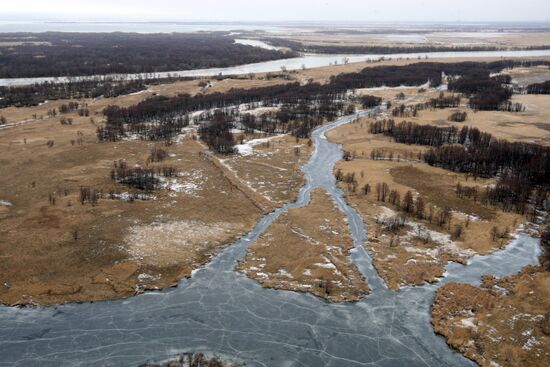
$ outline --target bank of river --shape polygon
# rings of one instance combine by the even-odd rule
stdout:
[[[79,80],[88,80],[96,78],[108,77],[118,80],[124,80],[141,78],[146,79],[176,77],[208,77],[220,75],[239,75],[255,73],[278,72],[283,68],[287,70],[298,70],[302,68],[315,68],[328,66],[331,64],[348,62],[353,63],[383,59],[399,59],[468,58],[485,58],[492,57],[513,58],[550,56],[550,50],[527,50],[521,51],[517,50],[511,51],[502,50],[498,51],[439,52],[417,53],[348,55],[344,54],[308,54],[300,57],[262,62],[222,68],[214,68],[139,74],[122,74],[87,76],[20,78],[0,79],[0,86],[12,86],[46,82],[61,83]]]
[[[255,366],[474,366],[472,362],[448,348],[443,338],[435,335],[430,324],[430,308],[436,288],[449,280],[478,284],[482,274],[490,273],[499,276],[515,273],[528,264],[536,264],[540,253],[539,241],[522,234],[503,250],[487,256],[475,256],[467,266],[451,263],[447,268],[447,277],[437,284],[407,288],[398,293],[388,290],[378,276],[362,244],[365,238],[365,225],[355,210],[346,204],[332,173],[333,166],[342,156],[341,148],[325,139],[324,132],[359,117],[353,114],[319,128],[312,134],[315,150],[310,160],[303,168],[307,180],[296,201],[262,218],[251,232],[225,250],[208,265],[194,273],[191,279],[182,280],[177,288],[148,293],[125,300],[65,305],[48,308],[24,309],[0,307],[0,366],[75,366],[135,366],[149,359],[164,359],[182,351],[211,352]],[[360,302],[351,304],[332,304],[308,294],[268,289],[234,271],[235,262],[245,256],[247,246],[255,241],[280,214],[293,207],[306,206],[311,190],[322,187],[331,194],[339,207],[347,216],[356,247],[351,257],[368,280],[372,293]]]

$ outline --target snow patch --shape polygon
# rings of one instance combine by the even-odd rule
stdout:
[[[276,135],[271,137],[255,139],[245,142],[242,144],[235,145],[235,150],[236,148],[237,153],[243,156],[249,156],[253,154],[254,152],[253,146],[254,148],[254,146],[269,142],[271,140],[285,136],[285,134],[279,134],[281,135]]]
[[[477,330],[477,325],[475,324],[475,320],[477,320],[473,317],[469,317],[471,318],[462,319],[460,320],[460,324],[462,327],[469,328],[475,330]]]

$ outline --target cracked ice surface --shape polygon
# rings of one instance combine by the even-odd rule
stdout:
[[[471,366],[475,364],[448,348],[443,338],[435,335],[430,324],[430,308],[436,288],[445,282],[456,281],[478,284],[481,275],[489,272],[500,276],[517,272],[525,265],[536,263],[540,250],[538,241],[521,234],[508,248],[487,256],[474,256],[467,266],[453,264],[447,265],[447,276],[440,283],[418,287],[408,287],[399,292],[387,290],[373,268],[367,252],[360,245],[365,238],[364,224],[355,210],[345,204],[341,191],[336,188],[332,171],[334,164],[342,156],[339,147],[323,138],[323,133],[332,127],[351,121],[350,116],[314,131],[316,149],[311,161],[303,168],[308,183],[301,189],[297,203],[292,203],[262,218],[250,233],[225,250],[208,265],[193,274],[193,278],[182,280],[176,289],[147,293],[127,300],[67,305],[41,309],[20,309],[0,307],[0,366],[75,366],[135,366],[150,359],[160,360],[184,351],[216,353],[252,366]],[[263,288],[256,282],[233,270],[236,260],[244,257],[247,247],[287,208],[307,205],[311,189],[322,186],[332,195],[339,208],[346,214],[356,246],[350,257],[368,279],[372,293],[360,302],[352,304],[332,304],[311,295]]]

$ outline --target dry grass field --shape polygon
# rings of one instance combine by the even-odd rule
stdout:
[[[354,172],[357,183],[356,188],[344,181],[339,184],[346,194],[348,202],[356,208],[364,219],[368,229],[366,246],[372,256],[374,266],[391,289],[398,290],[404,286],[434,282],[444,275],[445,265],[450,261],[462,263],[475,254],[487,254],[511,242],[515,230],[530,230],[525,217],[497,209],[456,195],[456,185],[484,187],[495,182],[490,179],[474,179],[422,163],[418,157],[425,147],[395,143],[382,135],[373,135],[368,132],[368,123],[373,119],[364,119],[338,128],[327,134],[330,140],[343,144],[343,149],[351,153],[351,161],[340,161],[336,167],[343,177]],[[500,279],[485,276],[481,287],[453,283],[445,285],[437,291],[432,310],[434,330],[445,337],[449,345],[484,367],[507,366],[538,366],[550,357],[550,326],[549,321],[550,275],[540,267],[527,267],[521,273]],[[531,142],[548,145],[550,141],[547,125],[550,97],[539,95],[514,95],[513,101],[526,105],[526,111],[518,113],[498,112],[476,112],[466,107],[437,110],[421,110],[416,118],[395,119],[442,126],[473,126],[509,141]],[[375,186],[380,183],[386,183],[390,190],[396,190],[402,200],[408,190],[416,198],[421,197],[427,210],[438,214],[444,206],[451,209],[451,220],[442,227],[425,217],[407,216],[404,227],[392,228],[388,223],[402,215],[395,205],[378,200]],[[417,93],[413,88],[364,90],[357,93],[374,94],[392,102],[393,106],[403,103],[410,105],[425,102],[434,92]],[[448,117],[455,111],[465,111],[469,116],[464,123],[449,122]],[[369,153],[373,150],[381,151],[386,160],[372,160]],[[522,74],[537,79],[539,70],[529,69]],[[368,184],[372,191],[367,195],[362,189]],[[458,224],[462,229],[459,237],[454,231]],[[396,99],[395,94],[403,92],[405,99]],[[389,118],[390,114],[385,113],[377,118]]]
[[[234,157],[237,172],[250,174],[253,179],[236,181],[221,161],[226,158],[209,155],[203,146],[189,134],[168,147],[150,142],[139,140],[99,143],[95,135],[96,129],[102,119],[101,110],[109,104],[128,105],[136,103],[154,93],[172,95],[183,92],[194,93],[202,91],[197,81],[152,86],[145,92],[115,98],[78,101],[89,105],[90,117],[80,117],[76,112],[40,119],[49,109],[58,108],[68,100],[52,101],[38,107],[1,109],[0,114],[8,118],[8,125],[0,130],[0,223],[0,302],[5,304],[56,303],[110,299],[130,296],[145,289],[156,289],[175,285],[183,277],[190,276],[192,270],[209,261],[219,250],[250,229],[260,216],[293,196],[303,179],[298,167],[309,155],[308,142],[280,137],[269,147],[257,146],[255,150],[265,153]],[[111,179],[111,171],[118,160],[124,160],[128,167],[160,168],[173,167],[177,172],[176,177],[163,179],[161,189],[146,195],[149,200],[127,200],[134,190]],[[266,206],[259,205],[256,190],[261,191],[260,176],[273,183],[264,192],[275,199]],[[79,203],[81,186],[100,193],[97,205]],[[155,145],[167,151],[169,156],[160,163],[149,163],[150,152]],[[232,86],[229,82],[212,83],[211,91],[224,91]],[[246,87],[265,82],[242,80],[235,85]],[[73,118],[72,125],[60,125],[60,117]]]
[[[550,307],[550,274],[535,267],[528,267],[518,274],[500,279],[485,277],[481,287],[452,283],[440,288],[437,292],[432,310],[434,330],[445,336],[449,345],[484,367],[503,366],[541,366],[550,359],[550,319],[548,311]]]
[[[349,63],[345,64],[334,65],[297,71],[290,73],[291,77],[301,82],[305,82],[309,80],[313,80],[317,82],[324,83],[328,82],[331,75],[336,75],[342,73],[359,72],[365,68],[383,66],[394,65],[398,66],[407,65],[420,62],[438,62],[445,63],[466,62],[470,61],[479,62],[487,62],[503,60],[498,57],[473,58],[465,57],[457,57],[455,58],[431,58],[420,60],[415,58],[389,59],[374,62],[370,61]],[[534,58],[522,58],[522,60],[550,60],[550,57],[536,57]],[[257,74],[256,77],[261,79],[266,74]]]
[[[128,296],[141,288],[159,288],[174,285],[181,278],[189,275],[193,269],[208,261],[220,248],[248,230],[262,213],[241,191],[235,189],[220,170],[201,154],[203,147],[189,139],[164,149],[171,155],[161,163],[149,164],[147,160],[154,143],[142,141],[126,141],[114,143],[98,143],[87,121],[67,126],[52,121],[3,130],[0,137],[3,154],[0,169],[0,200],[10,203],[1,213],[0,246],[0,275],[2,282],[0,301],[8,304],[33,302],[50,303],[106,299]],[[177,178],[167,178],[162,190],[150,193],[151,200],[127,201],[125,193],[134,191],[124,185],[113,182],[110,176],[114,162],[122,159],[131,167],[138,165],[142,167],[169,166],[178,170]],[[80,187],[87,187],[102,193],[96,205],[80,203]],[[70,141],[76,139],[79,130],[83,141],[73,145]],[[49,139],[55,142],[51,148],[45,144]],[[120,193],[113,200],[108,192]]]
[[[402,286],[435,281],[444,274],[444,267],[448,261],[464,262],[474,254],[486,254],[505,245],[509,240],[509,234],[525,220],[521,216],[500,211],[469,199],[458,198],[455,193],[456,185],[478,186],[480,190],[485,186],[491,184],[493,180],[471,178],[428,165],[418,160],[418,154],[425,148],[391,142],[389,138],[379,135],[373,135],[368,132],[369,118],[357,122],[342,126],[326,134],[330,140],[343,144],[343,149],[350,152],[354,158],[350,161],[340,161],[336,167],[343,175],[354,174],[357,182],[356,189],[345,183],[341,183],[349,201],[362,215],[368,226],[368,241],[366,245],[371,253],[375,266],[390,288],[397,290]],[[408,217],[404,228],[396,231],[385,228],[388,221],[398,217],[400,211],[387,202],[378,201],[375,190],[377,184],[386,183],[390,190],[396,190],[402,202],[408,190],[415,197],[422,196],[426,214],[431,212],[435,218],[445,207],[451,209],[451,220],[443,226],[439,226],[425,218]],[[383,151],[387,157],[393,153],[393,160],[371,160],[370,152],[375,149]],[[495,226],[503,236],[493,239],[491,231]],[[458,225],[463,230],[459,238],[451,238]],[[363,189],[368,184],[372,191],[366,196]]]
[[[8,125],[24,123],[40,123],[44,120],[48,120],[48,111],[52,109],[58,110],[61,105],[66,104],[71,101],[75,101],[87,106],[90,111],[90,116],[98,122],[102,119],[101,111],[109,105],[114,105],[125,107],[136,104],[143,100],[156,95],[161,95],[169,97],[185,93],[192,95],[199,93],[213,93],[218,92],[222,93],[234,88],[241,88],[245,89],[287,83],[288,81],[281,79],[226,79],[221,81],[217,81],[213,79],[199,79],[197,80],[183,81],[149,86],[147,89],[136,93],[110,98],[84,99],[74,100],[57,100],[49,101],[38,106],[19,108],[15,107],[11,107],[0,109],[0,115],[6,118]],[[203,82],[209,82],[207,87],[201,86]],[[67,114],[66,117],[71,117],[76,118],[76,115]],[[0,129],[7,128],[0,126]]]
[[[108,299],[128,296],[144,289],[170,286],[215,255],[218,250],[249,229],[260,215],[294,198],[304,179],[298,169],[308,158],[312,148],[307,141],[286,137],[271,138],[252,147],[252,154],[221,157],[206,153],[204,146],[189,137],[165,149],[171,156],[161,163],[147,162],[153,143],[137,140],[108,143],[98,143],[94,132],[102,120],[101,109],[110,104],[128,106],[151,96],[223,92],[235,87],[246,88],[313,79],[324,83],[332,75],[378,65],[404,65],[417,60],[392,60],[375,63],[360,63],[300,71],[290,74],[290,80],[268,78],[260,73],[251,79],[210,80],[207,87],[197,80],[151,86],[145,91],[115,98],[78,101],[88,106],[91,117],[81,117],[72,112],[62,116],[74,120],[72,125],[60,125],[60,116],[47,118],[48,109],[58,108],[69,100],[50,101],[37,107],[1,109],[0,114],[6,118],[9,125],[0,128],[0,222],[0,302],[8,304],[36,302],[51,303]],[[411,252],[411,248],[386,246],[391,236],[377,244],[371,241],[375,264],[395,290],[402,284],[418,284],[438,278],[447,260],[463,261],[473,252],[485,253],[503,245],[508,240],[491,241],[488,234],[493,224],[502,229],[520,224],[521,218],[457,200],[452,191],[457,182],[465,182],[462,177],[415,162],[371,161],[368,157],[373,148],[387,149],[403,157],[417,154],[422,148],[393,144],[383,139],[369,136],[363,122],[339,128],[330,134],[332,139],[346,144],[344,149],[355,152],[356,159],[338,165],[345,172],[361,172],[360,185],[385,182],[402,193],[409,189],[437,205],[445,205],[437,201],[441,196],[456,209],[452,224],[468,221],[469,226],[460,241],[419,243],[409,232],[418,231],[421,224],[446,239],[452,229],[439,229],[422,222],[400,235],[410,238],[412,248],[424,248]],[[545,118],[548,111],[548,100],[542,96],[515,96],[528,107],[522,114],[471,113],[470,122],[501,137],[524,141],[548,142]],[[124,193],[132,190],[110,179],[113,163],[122,159],[130,166],[152,167],[173,166],[179,175],[166,181],[163,189],[151,194],[155,200],[124,201],[128,196],[108,197],[109,190]],[[403,91],[406,104],[419,103],[438,95],[433,89],[419,95],[416,88],[357,90],[361,94],[374,94],[397,103],[396,94]],[[376,218],[391,210],[368,198],[348,192],[350,201],[365,214],[365,219],[372,227],[369,236],[376,232]],[[440,111],[422,111],[416,122],[445,124],[449,109],[439,115]],[[80,187],[88,187],[102,193],[97,205],[79,204]],[[264,138],[259,136],[242,136],[243,141]],[[430,185],[418,180],[419,176],[431,178]],[[478,180],[475,184],[481,187],[492,181]],[[436,60],[447,62],[461,61],[456,59]]]
[[[345,217],[332,201],[328,193],[318,188],[312,195],[310,204],[302,208],[292,209],[281,215],[259,239],[249,247],[246,258],[238,264],[238,269],[249,277],[258,281],[265,287],[311,293],[334,302],[357,301],[368,292],[368,285],[356,267],[348,258],[349,252],[354,246]]]
[[[459,128],[463,126],[469,126],[476,127],[482,131],[488,132],[497,137],[511,141],[517,141],[541,144],[544,145],[550,145],[550,97],[549,95],[514,95],[512,99],[512,103],[521,103],[526,107],[526,111],[516,113],[512,112],[490,111],[475,111],[465,106],[466,100],[463,98],[463,106],[459,108],[428,110],[424,110],[419,112],[417,117],[395,118],[396,121],[400,122],[404,120],[422,124],[427,124],[441,126],[446,126],[453,125]],[[467,112],[467,119],[463,122],[455,122],[449,121],[449,116],[455,112]]]
[[[244,183],[277,207],[287,202],[295,200],[298,189],[303,185],[304,181],[300,168],[305,164],[311,155],[312,147],[308,139],[299,139],[286,135],[255,139],[244,136],[236,138],[248,141],[241,146],[253,148],[245,155],[234,155],[222,160],[224,165],[236,174]]]
[[[505,48],[512,47],[542,46],[550,44],[550,32],[544,32],[423,32],[406,34],[386,33],[357,33],[353,34],[340,32],[335,32],[331,34],[315,32],[302,31],[294,32],[278,33],[277,37],[301,42],[307,45],[336,46],[382,46],[386,47],[443,46],[470,46],[474,47],[485,46],[501,47]],[[270,33],[269,37],[274,37]]]

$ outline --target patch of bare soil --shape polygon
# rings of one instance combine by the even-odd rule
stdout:
[[[521,273],[500,279],[488,276],[483,279],[483,284],[479,287],[463,284],[450,283],[437,290],[432,310],[432,322],[436,332],[446,337],[448,344],[482,366],[492,367],[501,366],[541,366],[550,360],[550,273],[542,271],[540,267],[527,267]]]
[[[368,227],[368,240],[366,245],[372,256],[374,266],[390,288],[396,290],[408,285],[420,285],[426,282],[433,282],[443,275],[445,266],[450,261],[462,263],[475,254],[485,254],[500,248],[510,241],[510,234],[525,220],[520,216],[483,205],[474,199],[456,196],[456,185],[475,187],[481,192],[486,185],[492,184],[493,180],[471,178],[442,169],[430,166],[418,160],[418,156],[425,148],[420,146],[397,144],[380,135],[373,135],[368,132],[369,118],[336,128],[327,134],[330,140],[343,144],[343,149],[351,154],[349,161],[339,161],[335,169],[341,174],[340,187],[344,190],[348,202],[358,210]],[[378,197],[377,186],[387,184],[387,194],[384,200]],[[409,213],[403,210],[405,199],[409,191],[412,198],[412,205]],[[372,159],[371,151],[380,151],[385,159]],[[422,199],[423,210],[418,214],[418,198]],[[444,221],[440,221],[445,212],[447,216]],[[364,193],[368,184],[369,192]],[[352,176],[354,183],[349,183]]]
[[[344,214],[335,206],[328,194],[319,188],[312,195],[310,204],[304,208],[291,209],[276,220],[265,234],[249,247],[246,258],[238,264],[238,269],[249,277],[258,281],[265,287],[311,293],[334,302],[357,301],[368,292],[368,285],[362,275],[348,257],[350,251],[354,246]]]

